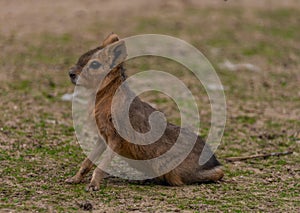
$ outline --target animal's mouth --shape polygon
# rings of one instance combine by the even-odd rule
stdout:
[[[87,88],[92,84],[88,83],[81,78],[82,79],[79,79],[79,75],[75,75],[77,76],[70,77],[71,82],[76,86],[82,86]]]
[[[76,76],[72,78],[70,78],[72,83],[75,85],[77,85],[77,83],[78,77]]]

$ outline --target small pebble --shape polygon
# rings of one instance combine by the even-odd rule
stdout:
[[[88,201],[86,201],[81,203],[80,202],[79,206],[82,210],[87,211],[91,211],[93,208],[92,204]]]

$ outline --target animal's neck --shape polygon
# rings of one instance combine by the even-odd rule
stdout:
[[[118,68],[113,70],[106,76],[101,84],[100,88],[97,93],[96,98],[96,110],[95,108],[96,115],[103,114],[110,114],[111,110],[112,100],[117,90],[123,82],[123,77],[121,74],[120,69],[122,68]]]
[[[100,88],[97,94],[97,98],[99,96],[100,99],[108,99],[106,98],[110,97],[112,98],[114,93],[115,93],[118,88],[122,83],[122,81],[121,77],[117,76],[115,77],[103,82],[104,84],[102,88]]]

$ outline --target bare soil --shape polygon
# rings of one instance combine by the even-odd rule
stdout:
[[[296,0],[277,1],[273,0],[209,1],[182,0],[174,1],[147,1],[133,0],[129,1],[87,0],[42,1],[34,0],[21,1],[13,0],[1,0],[0,5],[0,142],[0,210],[10,212],[74,212],[91,210],[98,212],[300,212],[300,206],[300,156],[300,39],[300,2]],[[67,75],[68,68],[76,62],[78,56],[99,44],[102,39],[112,31],[123,37],[148,33],[166,34],[183,39],[192,44],[205,54],[215,68],[224,86],[227,103],[227,126],[221,144],[216,154],[224,165],[225,171],[225,178],[220,183],[172,187],[151,184],[142,184],[117,178],[108,178],[98,192],[85,192],[84,188],[91,177],[87,177],[84,183],[77,185],[65,185],[64,180],[75,173],[80,163],[85,156],[76,141],[72,120],[72,103],[60,100],[63,94],[72,92],[74,88]],[[153,59],[128,62],[128,75],[143,69],[166,68],[177,74],[192,90],[195,83],[193,75],[175,70],[174,64]],[[143,97],[165,112],[173,122],[178,122],[178,113],[171,101],[160,94],[152,93]],[[210,113],[208,96],[201,89],[198,93],[202,123],[201,136],[206,137],[210,124]],[[282,152],[292,150],[292,155],[249,160],[244,162],[226,163],[224,158],[274,152]],[[256,72],[245,69],[231,71],[221,66],[227,60],[234,63],[250,63],[259,67],[260,71]]]

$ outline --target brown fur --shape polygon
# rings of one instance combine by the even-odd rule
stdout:
[[[115,93],[124,80],[124,71],[122,62],[109,72],[102,82],[96,96],[95,114],[97,125],[101,134],[110,148],[119,154],[130,159],[141,160],[151,159],[160,156],[171,148],[175,143],[180,131],[180,127],[168,123],[163,136],[157,141],[149,145],[137,145],[123,139],[116,130],[112,122],[111,116],[112,100]],[[196,142],[192,151],[181,164],[169,172],[157,178],[171,185],[178,185],[189,184],[198,182],[217,181],[221,179],[224,174],[217,159],[213,155],[204,165],[200,166],[198,162],[201,153],[205,144],[203,140],[198,136]],[[138,97],[132,102],[129,113],[130,121],[134,129],[142,133],[149,131],[150,127],[148,120],[150,114],[157,110],[152,107],[148,104],[142,101]],[[100,162],[105,166],[113,158],[113,154],[107,150],[105,152],[105,147],[99,142],[89,157],[84,160],[80,169],[74,177],[66,180],[69,183],[79,183],[92,167],[94,160],[98,158],[100,154],[104,153],[106,155],[105,162]],[[109,45],[119,41],[118,35],[111,33],[104,41],[101,46],[94,49],[86,53],[80,57],[77,63],[70,71],[70,76],[73,83],[75,83],[82,69],[93,57],[97,51]],[[98,166],[94,172],[89,188],[95,190],[99,189],[99,185],[106,174]],[[127,87],[121,91],[123,96],[117,100],[118,109],[114,109],[118,114],[118,110],[122,110],[122,105],[131,92],[129,88]],[[163,165],[147,165],[151,169],[156,170]],[[193,133],[187,130],[185,132],[187,137]]]

